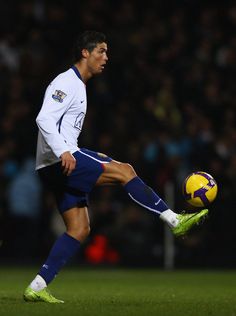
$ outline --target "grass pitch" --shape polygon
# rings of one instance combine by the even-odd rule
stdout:
[[[155,270],[88,269],[81,268],[75,269],[64,269],[50,287],[53,294],[57,297],[65,300],[65,304],[27,303],[22,300],[22,292],[34,276],[37,269],[21,268],[6,268],[0,267],[0,316],[33,316],[42,315],[57,316],[66,315],[71,316],[75,315],[79,316],[96,315],[115,316],[119,315],[126,316],[148,316],[157,315],[164,316],[168,315],[201,316],[209,315],[216,316],[236,316],[236,271],[217,272],[205,271],[178,271],[170,272]]]

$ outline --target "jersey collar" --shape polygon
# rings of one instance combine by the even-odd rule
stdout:
[[[81,75],[79,71],[75,65],[74,64],[71,68],[75,73],[80,80],[83,81]]]

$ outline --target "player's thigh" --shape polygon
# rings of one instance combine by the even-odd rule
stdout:
[[[103,165],[104,167],[104,171],[97,180],[96,185],[101,185],[120,184],[124,184],[126,183],[136,176],[137,176],[135,171],[131,165],[126,163],[123,163],[118,161],[112,160],[112,161]]]

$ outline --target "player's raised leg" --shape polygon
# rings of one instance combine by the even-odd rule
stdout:
[[[193,226],[197,224],[204,219],[208,212],[209,211],[205,209],[199,212],[190,214],[178,214],[172,211],[162,199],[158,196],[156,192],[144,183],[137,175],[131,164],[123,163],[112,160],[111,162],[104,164],[104,171],[97,181],[97,185],[101,185],[108,184],[118,183],[122,184],[124,188],[132,200],[141,206],[159,215],[160,219],[166,222],[176,236],[180,236],[186,234]]]
[[[53,303],[63,303],[63,301],[55,298],[47,289],[48,284],[50,284],[55,277],[62,268],[75,253],[79,250],[81,242],[85,240],[90,231],[87,207],[80,208],[76,207],[67,211],[62,214],[63,219],[67,228],[65,233],[57,239],[52,248],[47,259],[43,265],[34,279],[25,291],[23,296],[25,301],[36,302],[40,301],[44,302]]]

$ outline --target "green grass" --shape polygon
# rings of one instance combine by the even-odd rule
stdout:
[[[160,315],[203,316],[207,315],[218,316],[236,316],[236,271],[220,272],[181,271],[169,272],[157,270],[140,270],[82,269],[78,267],[78,269],[65,269],[55,281],[50,286],[52,293],[57,297],[65,300],[65,304],[55,305],[40,303],[27,303],[22,300],[22,292],[34,275],[37,269],[0,268],[0,316],[35,316],[40,315],[59,316],[63,315],[92,316],[102,315],[113,316],[121,315],[140,316]]]

